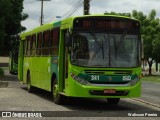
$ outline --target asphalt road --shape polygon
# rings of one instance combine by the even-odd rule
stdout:
[[[147,82],[143,82],[142,87],[142,94],[141,99],[146,101],[151,102],[155,104],[160,105],[160,83]]]
[[[75,98],[71,98],[68,100],[68,104],[64,105],[58,105],[53,103],[50,93],[39,89],[34,93],[28,93],[26,86],[26,85],[18,83],[17,76],[11,76],[8,74],[6,78],[2,81],[9,83],[7,87],[0,88],[0,111],[57,111],[53,113],[46,113],[51,116],[55,115],[56,116],[59,114],[58,111],[62,111],[61,112],[60,116],[72,116],[71,120],[75,117],[83,117],[83,119],[85,115],[89,115],[90,120],[93,116],[95,120],[100,119],[101,119],[106,115],[110,115],[109,119],[112,119],[112,117],[116,116],[121,117],[125,116],[124,120],[127,119],[127,114],[131,112],[131,113],[140,112],[144,113],[146,111],[150,111],[152,112],[158,109],[156,109],[146,104],[142,104],[128,99],[121,99],[120,103],[116,106],[108,105],[105,99],[89,99]],[[158,84],[147,82],[143,82],[142,89],[142,96],[140,99],[159,105],[160,105],[159,98],[160,100],[160,89],[159,91],[160,84]],[[100,118],[98,117],[95,118],[96,115],[101,116]],[[65,111],[77,111],[75,112],[67,112]],[[119,118],[113,119],[115,120],[121,119]],[[70,117],[65,118],[69,120],[69,118]],[[159,119],[154,117],[153,119]],[[148,120],[151,119],[149,116]]]

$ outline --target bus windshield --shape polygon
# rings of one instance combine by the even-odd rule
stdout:
[[[78,32],[74,33],[72,42],[71,57],[71,63],[78,66],[93,67],[137,67],[138,64],[139,66],[139,49],[140,49],[138,44],[139,42],[139,35],[137,34],[127,34],[126,32],[116,33],[96,32],[92,32]]]

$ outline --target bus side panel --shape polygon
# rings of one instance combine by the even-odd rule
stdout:
[[[51,63],[51,69],[50,67],[51,71],[50,69],[51,73],[57,74],[56,75],[56,81],[58,77],[58,56],[54,56],[53,58],[52,56]],[[49,83],[50,87],[50,92],[51,90],[51,85]]]
[[[27,81],[27,73],[30,67],[29,57],[26,56],[24,59],[23,73],[23,82],[26,83]]]
[[[33,56],[31,56],[29,62],[30,60],[30,67],[29,68],[30,72],[31,82],[32,86],[34,86],[38,87],[40,85],[36,84],[36,80],[38,80],[36,77],[36,72],[34,72],[38,69],[35,68],[36,64],[36,58]],[[37,81],[37,83],[38,83],[38,82]]]
[[[43,57],[42,62],[41,70],[42,74],[42,80],[41,85],[43,89],[50,91],[50,88],[51,84],[50,86],[51,81],[50,68],[50,66],[51,58],[46,56],[47,57]]]
[[[30,74],[31,85],[36,87],[41,88],[40,83],[41,85],[40,81],[41,83],[40,78],[42,77],[40,72],[39,68],[41,64],[40,59],[41,61],[40,57],[39,57],[29,56],[31,57],[26,57],[25,60],[25,69],[24,67],[25,71],[24,69],[25,73],[24,71],[25,77],[24,79],[26,79],[28,70]]]
[[[24,41],[20,41],[19,51],[18,64],[18,77],[19,81],[23,81],[23,67],[24,53]]]
[[[29,64],[29,68],[28,68],[30,72],[31,80],[32,87],[33,86],[49,91],[50,91],[51,87],[50,88],[51,84],[50,86],[51,81],[50,66],[51,58],[46,56],[41,56],[37,57],[33,56],[28,60]],[[27,69],[26,67],[26,69],[25,72]]]

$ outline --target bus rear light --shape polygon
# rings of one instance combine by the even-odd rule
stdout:
[[[72,73],[71,72],[70,76],[79,83],[83,85],[89,84],[87,83],[89,82],[79,77]]]

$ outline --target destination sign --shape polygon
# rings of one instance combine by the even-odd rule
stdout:
[[[106,29],[104,28],[109,29],[139,29],[139,22],[137,21],[135,21],[131,19],[117,18],[115,19],[107,17],[105,18],[106,17],[100,18],[101,17],[97,18],[99,17],[95,18],[87,18],[83,17],[85,18],[76,18],[74,21],[74,26],[75,30],[76,28],[78,29],[83,28],[81,29],[86,28],[84,29],[91,28],[100,28],[104,29],[102,28]]]

